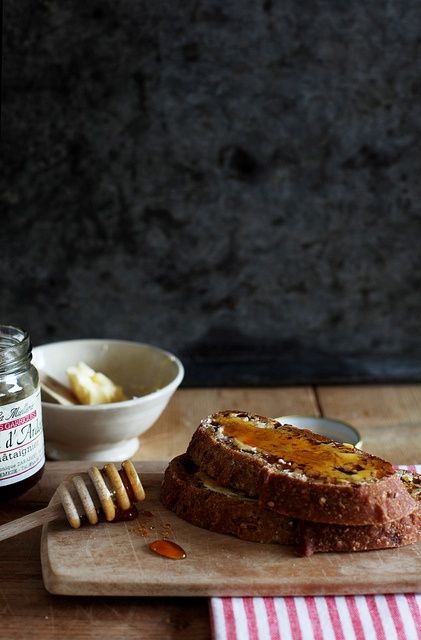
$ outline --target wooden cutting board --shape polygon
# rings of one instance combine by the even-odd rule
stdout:
[[[63,521],[56,521],[44,526],[41,545],[41,559],[45,587],[50,593],[71,595],[168,596],[295,595],[308,595],[421,592],[421,543],[398,549],[348,554],[318,554],[308,558],[297,558],[290,547],[245,542],[229,536],[213,533],[193,526],[180,519],[161,505],[158,498],[162,473],[150,471],[141,473],[147,495],[136,520],[122,523],[105,523],[73,530]],[[168,538],[179,544],[186,552],[186,559],[171,560],[158,556],[149,550],[149,543],[162,538]]]

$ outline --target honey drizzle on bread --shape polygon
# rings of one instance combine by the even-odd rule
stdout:
[[[331,441],[325,441],[309,431],[286,425],[275,425],[272,429],[263,428],[257,424],[234,415],[220,415],[212,421],[219,426],[223,435],[233,439],[236,446],[240,449],[249,451],[253,449],[266,456],[272,462],[276,462],[297,473],[301,473],[310,479],[328,478],[332,481],[358,482],[374,480],[394,473],[393,465],[373,456],[369,456],[351,445],[343,444]]]

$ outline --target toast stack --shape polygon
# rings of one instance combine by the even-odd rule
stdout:
[[[161,490],[161,500],[165,506],[190,523],[214,531],[254,542],[287,544],[293,545],[300,556],[317,552],[359,551],[403,546],[421,540],[421,478],[417,474],[395,470],[391,463],[357,449],[351,445],[336,442],[307,430],[280,423],[276,420],[239,411],[222,411],[209,416],[201,422],[193,436],[186,453],[172,460],[166,470]]]

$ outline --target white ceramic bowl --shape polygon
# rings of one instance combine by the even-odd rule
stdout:
[[[169,400],[183,379],[184,369],[179,359],[170,353],[151,345],[119,340],[96,340],[73,340],[48,344],[33,348],[33,362],[35,366],[65,385],[69,385],[66,372],[68,367],[82,361],[95,370],[103,373],[117,384],[122,386],[129,400],[110,404],[65,406],[43,400],[42,404],[44,432],[48,457],[59,460],[86,460],[119,461],[134,455],[139,446],[138,436],[150,428],[162,413]]]

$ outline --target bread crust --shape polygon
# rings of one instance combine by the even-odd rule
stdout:
[[[161,489],[161,501],[166,507],[191,524],[220,533],[232,535],[244,540],[262,543],[276,543],[284,545],[294,545],[296,554],[300,556],[309,556],[314,553],[327,552],[349,552],[391,548],[404,546],[421,540],[421,476],[405,472],[409,476],[405,482],[402,481],[403,472],[397,473],[405,489],[411,495],[417,496],[415,511],[402,518],[379,525],[348,526],[319,523],[289,518],[259,506],[258,501],[232,492],[228,495],[206,485],[203,479],[203,474],[187,455],[183,454],[172,460],[167,467]]]
[[[288,429],[292,437],[296,436],[310,438],[316,442],[331,443],[329,439],[295,427],[283,425],[272,419],[239,411],[223,411],[212,415],[203,420],[194,434],[188,448],[187,453],[194,463],[202,469],[220,485],[240,491],[251,497],[257,497],[261,506],[286,516],[331,524],[359,526],[384,523],[402,518],[415,510],[416,503],[404,486],[390,463],[379,458],[352,448],[368,464],[375,464],[380,470],[380,476],[370,481],[359,482],[333,481],[328,476],[313,478],[292,470],[289,462],[274,460],[260,450],[241,450],[230,437],[226,437],[220,427],[221,422],[230,416],[256,422],[268,429]],[[331,445],[339,448],[344,446],[337,443]]]

